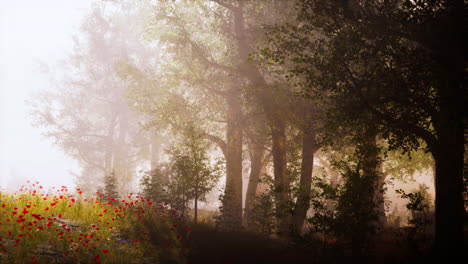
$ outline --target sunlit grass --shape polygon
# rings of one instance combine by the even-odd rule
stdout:
[[[80,190],[76,190],[75,196],[65,186],[46,192],[36,183],[24,188],[20,191],[15,193],[0,193],[0,263],[179,263],[183,263],[188,249],[187,241],[190,234],[187,226],[179,226],[176,213],[171,213],[167,206],[161,205],[156,205],[133,194],[122,200],[107,199],[102,194],[99,199],[83,197]]]

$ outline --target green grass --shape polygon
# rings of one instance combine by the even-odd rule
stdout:
[[[77,189],[77,195],[72,195],[65,186],[46,193],[36,183],[16,193],[0,193],[0,263],[159,263],[185,263],[185,257],[188,252],[188,227],[180,225],[176,215],[172,213],[163,205],[155,205],[135,195],[128,196],[125,200],[120,200],[85,198]]]

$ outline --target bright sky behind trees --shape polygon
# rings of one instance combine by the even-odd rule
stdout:
[[[33,0],[2,0],[2,7],[0,11],[0,144],[0,188],[16,188],[17,184],[23,184],[26,179],[37,179],[45,185],[53,186],[64,185],[73,186],[73,178],[70,173],[79,173],[79,167],[50,141],[42,136],[40,129],[31,126],[31,122],[25,102],[36,91],[47,89],[51,84],[48,74],[41,73],[47,65],[52,65],[64,58],[71,50],[73,45],[72,37],[78,30],[83,17],[89,12],[92,0],[45,0],[41,1]]]

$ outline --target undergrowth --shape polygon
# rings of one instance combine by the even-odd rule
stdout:
[[[188,226],[184,226],[180,223],[178,215],[170,210],[167,205],[157,205],[150,201],[133,194],[121,200],[107,198],[98,193],[98,198],[84,197],[79,188],[72,194],[66,186],[46,191],[37,182],[22,188],[19,192],[14,193],[4,192],[0,193],[0,263],[154,263],[184,263],[189,250],[190,230]]]

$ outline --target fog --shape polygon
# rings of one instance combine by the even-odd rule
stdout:
[[[61,241],[65,233],[54,234],[52,226],[70,227],[62,248],[47,256],[35,241],[39,260],[48,262],[111,263],[144,257],[163,263],[215,263],[227,257],[233,263],[308,262],[312,253],[316,262],[344,262],[348,257],[357,262],[404,262],[415,258],[460,253],[467,227],[468,186],[464,171],[466,165],[463,69],[459,54],[463,46],[458,33],[461,14],[451,6],[432,1],[403,1],[235,0],[4,0],[0,5],[0,207],[0,242],[8,231],[8,238],[0,246],[0,262],[27,258],[21,239],[34,236],[16,233],[25,221],[44,238]],[[90,244],[70,244],[87,232],[105,242],[103,250]],[[193,225],[194,237],[208,243],[190,252],[187,248],[195,245],[189,225]],[[214,262],[205,259],[214,252]],[[169,250],[159,248],[167,242]]]
[[[33,93],[50,87],[50,76],[43,74],[41,67],[45,64],[53,64],[60,60],[64,59],[73,47],[72,37],[77,31],[84,16],[89,10],[91,1],[55,0],[37,1],[33,0],[25,1],[7,0],[2,2],[0,10],[0,55],[1,59],[0,68],[0,146],[0,172],[0,186],[14,190],[28,180],[39,181],[48,186],[74,185],[72,173],[78,173],[80,169],[75,161],[67,156],[55,146],[53,146],[52,141],[41,135],[41,130],[32,126],[25,101],[29,99]]]
[[[145,40],[159,24],[150,24],[145,18],[147,6],[124,1],[119,4],[103,1],[8,1],[2,7],[1,30],[1,56],[3,60],[0,70],[1,82],[1,188],[16,190],[27,181],[39,182],[46,186],[68,186],[74,188],[76,184],[90,194],[103,184],[105,174],[115,171],[122,175],[119,190],[122,194],[139,189],[138,182],[143,172],[161,161],[169,161],[165,151],[174,139],[173,131],[183,130],[186,123],[208,121],[210,128],[204,133],[215,133],[209,137],[221,138],[225,115],[220,104],[220,99],[210,96],[204,98],[196,91],[189,91],[187,79],[176,89],[154,86],[152,76],[175,70],[164,65],[164,60],[175,58],[163,53],[172,51],[162,42],[153,42]],[[391,207],[403,209],[405,201],[393,191],[397,189],[414,190],[421,184],[427,185],[433,200],[434,196],[433,176],[430,170],[426,169],[416,173],[410,182],[392,181],[392,185],[388,185],[386,196],[392,203]],[[244,157],[242,177],[242,206],[245,207],[251,164]],[[217,199],[227,177],[223,175],[209,196],[208,208],[214,209],[219,206]],[[180,93],[188,103],[165,104]],[[155,99],[163,103],[148,104],[147,93],[154,93]],[[204,104],[203,99],[215,109],[193,108],[194,104]],[[210,149],[211,159],[222,156],[220,150]],[[138,71],[149,76],[147,80],[142,80],[131,71]],[[212,56],[216,56],[219,43],[212,42]],[[83,68],[85,56],[92,60],[87,68]],[[256,23],[274,23],[269,18],[265,17]],[[207,41],[206,36],[194,34],[198,41]],[[273,167],[263,169],[268,175],[274,174]],[[172,119],[173,110],[178,111],[176,124]],[[67,107],[75,107],[77,114],[70,113]],[[110,137],[111,142],[100,140],[103,136]],[[320,176],[320,165],[313,173]],[[297,109],[285,109],[292,115]],[[256,144],[251,137],[246,143]],[[174,56],[186,56],[177,51]],[[171,78],[186,78],[182,74]],[[176,43],[183,46],[190,43]]]

